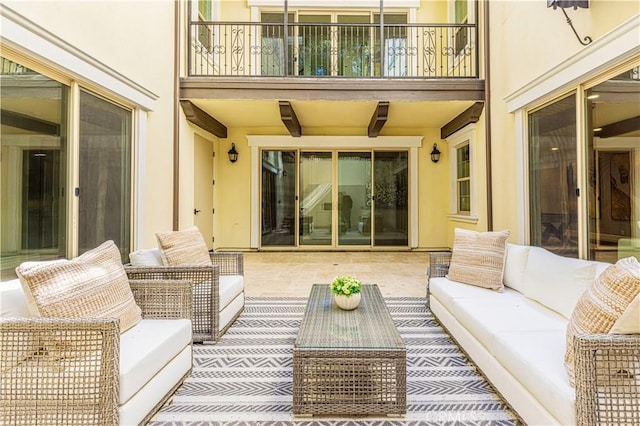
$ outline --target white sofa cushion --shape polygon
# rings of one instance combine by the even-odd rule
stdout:
[[[640,334],[640,294],[638,294],[635,299],[631,302],[627,308],[614,324],[610,331],[611,334]]]
[[[163,266],[163,262],[161,254],[161,250],[158,248],[154,248],[150,249],[140,249],[130,253],[129,255],[131,266],[137,267],[152,266]]]
[[[236,296],[243,292],[244,286],[244,279],[242,275],[219,275],[219,311],[223,310]]]
[[[0,317],[30,317],[31,315],[28,308],[27,303],[23,289],[19,279],[15,279],[10,281],[0,283]]]
[[[507,243],[504,275],[503,278],[503,282],[505,286],[524,293],[524,278],[530,247],[516,244]]]
[[[485,299],[494,300],[497,292],[487,289],[453,281],[443,277],[438,277],[429,279],[429,289],[431,294],[440,301],[447,309],[452,310],[453,300],[457,298],[470,298],[478,301],[478,303],[488,303]],[[524,296],[514,291],[505,291],[506,297],[516,297],[523,300]]]
[[[120,404],[124,404],[149,382],[153,377],[157,373],[187,346],[191,344],[192,336],[191,321],[186,319],[169,320],[143,319],[134,327],[121,335],[120,342]]]
[[[563,330],[517,330],[510,332],[496,333],[494,347],[494,356],[515,378],[519,380],[536,399],[563,425],[571,425],[576,424],[575,411],[575,391],[569,384],[568,378],[563,365],[563,359],[565,348],[565,336]]]
[[[236,315],[244,306],[244,293],[240,293],[225,308],[220,311],[219,318],[219,331],[223,330],[233,319]]]
[[[509,234],[508,230],[493,232],[479,232],[457,228],[454,232],[454,240],[449,270],[447,277],[451,280],[503,292],[503,279],[506,243]]]
[[[529,253],[524,278],[524,295],[559,313],[568,319],[580,297],[595,278],[596,270],[595,262],[559,256],[539,247],[531,246]]]
[[[556,313],[545,308],[538,304],[527,299],[513,290],[505,289],[505,297],[497,297],[491,300],[485,299],[479,302],[471,298],[456,298],[453,302],[452,312],[460,324],[478,339],[490,352],[494,354],[496,335],[505,332],[518,332],[548,330],[564,332],[566,328],[566,320]]]

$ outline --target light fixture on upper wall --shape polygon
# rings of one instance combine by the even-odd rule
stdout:
[[[235,147],[235,143],[232,143],[232,147],[231,148],[228,152],[229,160],[231,163],[235,163],[237,161],[238,157],[238,152]]]
[[[441,152],[439,151],[437,147],[437,143],[433,143],[433,148],[430,154],[431,160],[432,162],[436,163],[439,161]]]
[[[554,10],[560,8],[565,16],[567,24],[570,26],[573,32],[580,43],[585,46],[591,43],[592,41],[591,37],[587,36],[581,39],[565,9],[568,8],[572,8],[576,11],[578,8],[589,9],[589,0],[547,0],[547,7],[553,7]]]

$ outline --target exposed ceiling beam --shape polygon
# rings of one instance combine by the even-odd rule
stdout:
[[[445,139],[457,131],[461,129],[467,125],[472,123],[476,123],[479,119],[484,107],[484,102],[475,102],[472,106],[467,109],[441,128],[441,139]]]
[[[622,120],[617,122],[602,126],[602,130],[596,133],[595,135],[601,138],[606,138],[613,137],[636,131],[640,130],[640,116],[636,116],[628,119]]]
[[[381,130],[385,124],[387,120],[388,116],[389,105],[389,101],[379,101],[375,110],[371,118],[368,128],[368,135],[370,138],[374,138],[378,136]]]
[[[227,127],[188,100],[181,100],[180,103],[183,110],[186,116],[187,120],[220,138],[227,138]]]
[[[281,118],[283,122],[287,128],[292,137],[300,137],[302,134],[302,128],[290,102],[288,101],[279,101],[279,106]]]
[[[60,136],[60,125],[56,123],[51,122],[27,115],[4,109],[0,109],[0,120],[1,124],[41,134],[55,136]]]

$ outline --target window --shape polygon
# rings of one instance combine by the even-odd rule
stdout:
[[[466,48],[469,42],[469,36],[467,27],[462,27],[455,30],[454,44],[455,50],[456,55],[460,55],[462,51]],[[469,20],[468,17],[468,7],[467,0],[455,0],[455,24],[467,24]]]
[[[198,40],[204,49],[211,52],[212,40],[212,32],[211,28],[207,25],[202,24],[198,26],[198,35],[197,33]],[[211,11],[211,0],[198,0],[198,21],[210,21],[212,16]]]
[[[456,180],[457,192],[457,214],[470,214],[471,208],[471,199],[470,186],[471,182],[470,173],[470,168],[469,145],[465,144],[464,146],[456,149],[457,155],[456,154],[457,174]]]
[[[475,124],[470,124],[447,138],[449,147],[450,174],[451,178],[450,189],[451,193],[450,210],[450,216],[456,220],[476,222],[478,220],[475,196],[474,162],[474,154],[473,150],[475,137]]]

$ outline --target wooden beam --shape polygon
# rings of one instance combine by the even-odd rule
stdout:
[[[598,132],[595,132],[595,136],[602,138],[606,138],[613,137],[640,130],[640,116],[636,116],[628,119],[622,120],[617,122],[602,126],[602,130]]]
[[[187,120],[220,138],[227,138],[227,127],[188,100],[181,100],[180,104],[186,116]]]
[[[288,101],[279,101],[279,107],[280,111],[281,119],[287,128],[292,137],[300,137],[302,134],[302,128],[290,102]]]
[[[4,109],[0,109],[0,121],[2,125],[4,125],[41,134],[55,136],[60,136],[60,125],[56,123],[51,122],[27,115]]]
[[[388,116],[389,105],[389,101],[379,101],[375,110],[371,118],[368,128],[368,135],[370,138],[374,138],[378,136],[381,130],[385,124],[387,120]]]
[[[467,125],[472,123],[476,123],[479,119],[484,107],[484,102],[475,102],[472,106],[467,109],[441,128],[441,139],[445,139],[457,131],[461,129]]]

